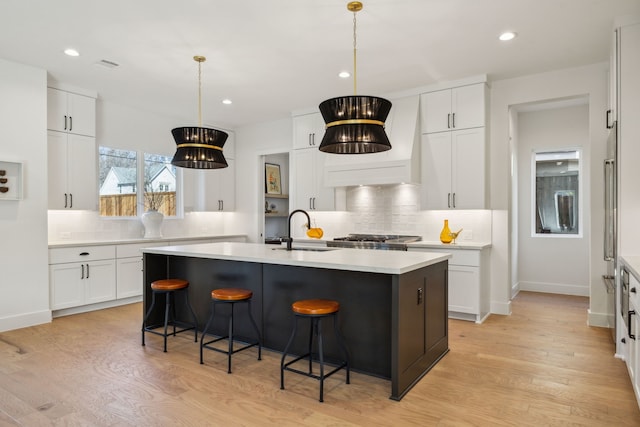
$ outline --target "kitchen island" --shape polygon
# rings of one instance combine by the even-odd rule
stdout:
[[[338,323],[349,350],[352,369],[391,380],[391,399],[398,400],[448,352],[447,301],[447,260],[450,254],[415,252],[378,251],[356,249],[284,250],[280,247],[260,244],[226,242],[196,245],[144,248],[144,312],[150,307],[151,296],[150,283],[165,278],[182,278],[190,281],[189,296],[198,319],[199,330],[203,328],[209,314],[211,290],[222,287],[242,287],[253,291],[253,313],[262,332],[264,347],[280,352],[285,348],[292,326],[291,304],[299,299],[322,298],[337,300],[341,306]],[[252,337],[251,326],[246,316],[238,316],[235,322],[237,335]],[[340,355],[338,347],[330,333],[324,341],[327,360]],[[212,327],[216,334],[225,335],[226,322],[222,315]],[[301,354],[307,343],[303,336],[294,343],[293,352]],[[151,323],[163,317],[163,308],[161,303],[152,315]],[[178,316],[187,316],[177,305]]]

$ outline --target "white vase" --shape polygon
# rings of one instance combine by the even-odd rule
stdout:
[[[144,238],[162,238],[161,226],[164,218],[163,214],[157,211],[148,211],[143,213],[141,219],[145,230],[144,233]]]

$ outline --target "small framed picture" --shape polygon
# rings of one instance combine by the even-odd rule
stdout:
[[[266,194],[282,194],[281,180],[280,169],[280,165],[277,164],[265,163],[265,180]]]

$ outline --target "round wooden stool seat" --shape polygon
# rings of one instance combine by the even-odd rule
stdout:
[[[174,291],[184,289],[189,286],[189,282],[185,280],[181,279],[163,279],[152,282],[151,289],[155,291]]]
[[[292,304],[292,309],[295,313],[303,315],[326,315],[335,313],[339,311],[340,305],[337,301],[321,299],[311,299],[309,300],[305,300],[297,301]]]
[[[211,298],[214,299],[224,301],[240,301],[250,299],[252,296],[252,291],[246,289],[236,288],[223,288],[219,289],[216,289],[211,292]]]

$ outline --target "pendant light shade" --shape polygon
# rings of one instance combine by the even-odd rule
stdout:
[[[355,96],[336,97],[323,102],[318,106],[326,124],[326,130],[319,149],[324,152],[340,154],[361,154],[381,152],[391,149],[391,145],[384,129],[384,123],[390,111],[392,105],[390,101],[382,98],[369,96]]]
[[[171,130],[174,139],[177,145],[177,150],[171,163],[176,166],[185,168],[204,169],[213,169],[224,168],[228,166],[222,151],[228,135],[227,133],[219,130],[209,128],[197,127],[182,127]]]
[[[358,1],[353,1],[347,4],[347,9],[353,13],[353,65],[354,95],[334,98],[324,101],[318,106],[326,124],[326,131],[319,148],[322,152],[341,154],[362,154],[382,152],[392,149],[391,144],[384,130],[385,122],[392,105],[390,101],[378,97],[357,95],[356,26],[356,13],[362,9],[362,3]]]
[[[171,163],[178,167],[198,169],[215,169],[224,168],[228,166],[223,154],[223,147],[228,136],[226,132],[210,128],[201,127],[202,122],[201,115],[201,63],[207,59],[202,56],[194,56],[194,60],[198,63],[198,114],[199,126],[173,128],[172,133],[177,149]]]

